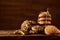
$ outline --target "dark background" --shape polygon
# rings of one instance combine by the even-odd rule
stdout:
[[[37,17],[39,13],[39,12],[44,11],[46,11],[47,8],[49,8],[49,11],[52,16],[52,20],[53,18],[52,23],[52,24],[58,26],[56,27],[60,28],[60,1],[58,0],[0,0],[0,30],[3,29],[10,29],[8,30],[12,29],[10,30],[15,29],[19,29],[21,24],[24,20],[28,19],[36,21]]]

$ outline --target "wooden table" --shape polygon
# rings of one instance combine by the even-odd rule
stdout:
[[[41,34],[35,34],[27,35],[21,36],[23,35],[16,35],[12,33],[16,30],[0,30],[0,40],[59,40],[60,39],[60,35],[52,36],[48,36]]]

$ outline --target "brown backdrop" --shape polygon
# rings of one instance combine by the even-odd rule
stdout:
[[[0,0],[0,29],[19,29],[22,22],[27,19],[34,20],[38,19],[37,18],[37,14],[38,16],[39,12],[44,11],[46,11],[46,8],[50,8],[49,11],[52,15],[52,20],[53,18],[52,23],[52,24],[56,25],[59,29],[60,27],[59,28],[60,24],[60,17],[59,19],[60,15],[60,1],[56,0],[58,1],[54,0],[48,0],[50,1],[46,0],[45,1],[41,0]]]

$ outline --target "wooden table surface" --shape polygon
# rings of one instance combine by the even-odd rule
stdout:
[[[0,36],[22,36],[22,35],[18,35],[14,34],[14,31],[16,30],[0,30]],[[23,35],[25,36],[46,36],[48,35],[40,34],[33,34],[29,35]],[[56,35],[56,36],[60,36],[60,35]]]
[[[6,40],[4,39],[13,40],[19,40],[17,39],[22,40],[49,40],[53,39],[51,40],[56,39],[57,40],[58,39],[59,40],[60,39],[60,35],[52,36],[47,36],[43,34],[37,34],[25,35],[24,36],[20,35],[15,35],[13,32],[16,30],[0,30],[0,40]]]

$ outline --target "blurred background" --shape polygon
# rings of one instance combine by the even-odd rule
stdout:
[[[37,19],[38,14],[43,11],[46,11],[47,8],[49,8],[49,11],[52,16],[52,24],[58,27],[59,29],[60,27],[60,1],[58,0],[0,0],[0,30],[10,30],[19,29],[22,22],[27,19],[36,21]]]

